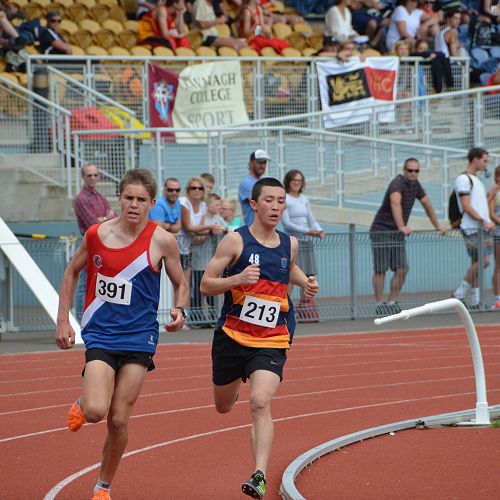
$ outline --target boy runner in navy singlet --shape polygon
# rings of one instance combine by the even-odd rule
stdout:
[[[308,278],[295,263],[298,250],[298,240],[275,229],[286,207],[286,194],[281,182],[273,178],[261,178],[253,187],[250,205],[255,214],[252,225],[242,227],[224,237],[207,267],[200,286],[201,292],[205,295],[225,294],[224,303],[214,336],[212,350],[214,403],[219,414],[229,412],[236,401],[241,383],[250,380],[250,408],[252,420],[252,446],[255,463],[251,479],[242,484],[242,492],[254,498],[262,498],[265,493],[265,476],[273,438],[273,421],[269,407],[281,381],[286,357],[286,351],[290,346],[295,324],[292,305],[287,293],[289,283],[302,287],[307,297],[315,297],[319,287],[314,276]]]
[[[109,500],[111,482],[117,470],[128,439],[128,420],[142,387],[147,371],[154,369],[153,357],[160,333],[157,318],[161,270],[163,266],[173,285],[177,307],[170,310],[172,322],[164,326],[167,331],[179,331],[184,323],[184,309],[188,301],[188,288],[180,263],[178,246],[175,237],[148,219],[148,211],[154,204],[157,188],[154,178],[148,170],[136,169],[126,172],[119,185],[120,217],[89,227],[73,259],[66,268],[61,285],[55,340],[60,349],[71,349],[75,342],[75,333],[69,324],[69,313],[80,271],[85,267],[87,275],[85,306],[81,323],[83,340],[86,348],[82,395],[72,406],[68,414],[68,428],[73,431],[79,430],[85,422],[97,423],[107,415],[107,432],[98,481],[94,490],[93,500]]]

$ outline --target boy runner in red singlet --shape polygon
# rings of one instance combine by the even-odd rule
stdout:
[[[184,323],[184,308],[188,300],[188,289],[180,263],[178,247],[174,236],[148,220],[148,211],[153,206],[157,188],[154,178],[148,170],[136,169],[126,172],[119,185],[119,199],[121,214],[118,218],[92,226],[88,229],[77,252],[65,270],[61,286],[55,340],[60,349],[71,349],[75,341],[75,334],[69,323],[69,313],[80,271],[86,266],[87,280],[85,307],[81,322],[83,339],[86,346],[82,396],[72,406],[68,415],[68,428],[75,432],[86,422],[97,423],[107,415],[108,434],[105,442],[98,481],[92,497],[96,500],[109,500],[111,482],[117,470],[128,439],[128,420],[142,387],[147,372],[154,369],[153,357],[160,333],[157,318],[161,269],[163,265],[174,287],[176,307],[170,311],[172,322],[164,326],[168,332],[179,331]]]
[[[249,480],[242,484],[242,492],[254,498],[262,498],[265,493],[265,475],[273,438],[273,422],[270,410],[271,403],[280,383],[286,358],[286,349],[290,347],[295,324],[291,302],[287,295],[288,283],[302,287],[306,296],[311,298],[315,296],[319,287],[314,276],[308,278],[295,263],[298,250],[298,240],[275,229],[286,207],[286,193],[280,181],[270,177],[260,179],[253,187],[250,205],[254,212],[254,222],[249,226],[244,226],[225,236],[218,246],[215,255],[207,266],[200,288],[203,295],[215,295],[225,293],[225,300],[214,335],[212,349],[214,402],[218,412],[225,413],[230,411],[237,399],[241,382],[250,379],[250,408],[252,419],[251,441],[255,464],[254,472]]]

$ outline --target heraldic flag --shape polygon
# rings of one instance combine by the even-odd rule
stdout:
[[[173,127],[172,113],[178,86],[178,77],[176,73],[166,70],[151,62],[148,62],[149,100],[150,127]],[[174,136],[174,133],[162,133],[162,136]]]

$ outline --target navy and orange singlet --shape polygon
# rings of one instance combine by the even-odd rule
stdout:
[[[235,230],[241,235],[243,242],[243,249],[236,263],[230,268],[226,270],[224,276],[230,276],[241,273],[246,267],[252,264],[258,264],[260,268],[260,277],[257,283],[253,285],[238,286],[226,292],[220,317],[217,326],[236,342],[247,347],[289,348],[295,328],[295,321],[293,313],[293,306],[287,294],[288,289],[291,258],[291,246],[290,237],[281,231],[277,231],[281,243],[273,249],[259,243],[254,237],[246,225]]]

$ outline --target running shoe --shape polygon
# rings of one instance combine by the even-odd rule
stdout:
[[[257,470],[252,476],[250,480],[242,484],[242,492],[251,497],[257,499],[261,499],[264,497],[266,488],[266,481],[264,477],[264,473],[259,470]]]
[[[68,413],[67,418],[67,425],[69,430],[73,432],[77,431],[82,427],[85,422],[84,414],[81,408],[79,400],[76,400],[71,406]]]
[[[111,500],[109,490],[105,489],[99,489],[94,495],[92,498],[92,500]]]

